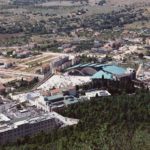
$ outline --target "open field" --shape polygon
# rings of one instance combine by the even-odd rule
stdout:
[[[138,21],[140,22],[135,22],[131,24],[126,25],[125,28],[126,29],[135,29],[133,30],[137,29],[150,28],[150,21],[146,22],[142,22]]]
[[[150,28],[150,20],[146,20],[148,21],[138,21],[131,24],[126,25],[125,28],[128,29],[139,29],[146,28]],[[146,16],[150,16],[150,8],[148,5],[146,8],[145,6],[145,10],[144,13]]]
[[[44,62],[49,62],[49,63],[54,59],[64,54],[60,54],[48,52],[47,53],[43,53],[39,55],[30,57],[29,58],[19,59],[20,60],[16,59],[17,63],[16,67],[14,67],[14,70],[18,70],[22,71],[27,72],[35,73],[37,67],[40,67],[46,63]]]
[[[52,60],[57,58],[58,57],[64,55],[62,54],[54,53],[50,53],[46,52],[48,53],[43,53],[40,55],[35,57],[35,56],[27,58],[21,59],[10,58],[6,58],[1,56],[0,59],[1,62],[15,62],[15,66],[14,67],[5,69],[6,68],[0,68],[0,82],[3,83],[4,83],[15,80],[16,79],[21,79],[23,77],[39,77],[39,79],[43,78],[43,75],[36,74],[35,72],[36,70],[41,68],[42,66],[42,65],[50,63]]]

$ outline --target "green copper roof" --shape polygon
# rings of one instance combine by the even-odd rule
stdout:
[[[65,97],[64,103],[67,105],[73,104],[78,102],[78,99],[72,96],[69,96]]]
[[[126,71],[127,70],[123,68],[115,65],[107,65],[109,66],[104,66],[103,69],[103,71],[108,72],[115,75],[121,75],[125,73]]]
[[[105,72],[101,70],[101,71],[98,72],[94,74],[91,78],[94,79],[102,79],[103,76],[105,78],[103,79],[107,79],[111,80],[112,78],[112,74],[108,73]]]

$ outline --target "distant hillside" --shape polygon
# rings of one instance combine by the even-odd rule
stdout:
[[[70,1],[75,2],[79,1],[80,2],[85,1],[90,3],[94,2],[92,3],[98,3],[102,2],[102,4],[106,2],[108,3],[106,4],[115,5],[129,5],[135,3],[148,3],[148,0],[10,0],[13,4],[18,5],[27,5],[38,4],[47,2],[52,1],[61,1],[59,2],[64,1]],[[1,3],[1,1],[4,2],[4,0],[0,0]],[[7,1],[9,0],[5,0]]]
[[[148,0],[106,0],[109,2],[115,4],[116,3],[121,4],[125,4],[138,3],[148,2]]]

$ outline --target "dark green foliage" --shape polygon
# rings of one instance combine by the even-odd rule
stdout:
[[[83,55],[83,56],[80,57],[80,63],[87,63],[91,62],[92,63],[96,63],[97,62],[97,58],[92,57],[88,57]]]
[[[98,5],[102,5],[101,6],[105,4],[106,2],[106,0],[101,0],[98,4]]]
[[[83,41],[79,43],[81,44],[78,44],[75,50],[77,52],[82,52],[84,50],[90,50],[93,46],[93,41],[92,40],[90,41]]]
[[[35,4],[42,3],[46,2],[48,0],[11,0],[14,5],[31,5]]]
[[[123,9],[119,11],[114,11],[110,13],[106,14],[99,14],[92,17],[88,18],[84,20],[84,26],[86,27],[90,27],[95,30],[114,29],[112,28],[117,27],[123,27],[124,25],[132,23],[138,21],[147,21],[148,19],[147,17],[143,16],[143,14],[139,11],[133,11],[133,9],[129,7],[130,8]]]
[[[30,38],[28,35],[24,35],[22,36],[17,36],[19,37],[15,36],[11,36],[11,38],[2,39],[0,42],[0,46],[7,46],[18,45],[20,45],[18,46],[23,45],[29,42]]]
[[[42,133],[38,135],[33,138],[27,138],[17,143],[18,147],[14,146],[10,146],[6,147],[6,150],[11,150],[15,149],[24,150],[52,150],[91,150],[149,150],[149,142],[150,136],[149,132],[150,102],[150,93],[143,91],[131,96],[127,95],[116,96],[101,98],[96,98],[95,100],[89,101],[84,102],[73,105],[67,109],[60,112],[62,115],[75,118],[79,118],[81,120],[77,126],[68,127],[61,129],[55,131],[50,134],[46,134]]]

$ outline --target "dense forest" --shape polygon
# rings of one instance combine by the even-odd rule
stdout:
[[[149,130],[150,132],[150,119],[149,121],[150,113],[150,94],[146,91],[139,91],[132,95],[123,94],[119,96],[115,96],[100,98],[96,98],[90,101],[81,102],[75,105],[70,106],[68,109],[60,110],[62,111],[58,112],[65,116],[81,119],[78,125],[57,130],[49,134],[43,133],[39,134],[34,137],[27,137],[24,139],[19,139],[15,146],[9,144],[5,146],[0,148],[2,150],[64,150],[146,150],[150,149],[149,141],[150,137]]]

